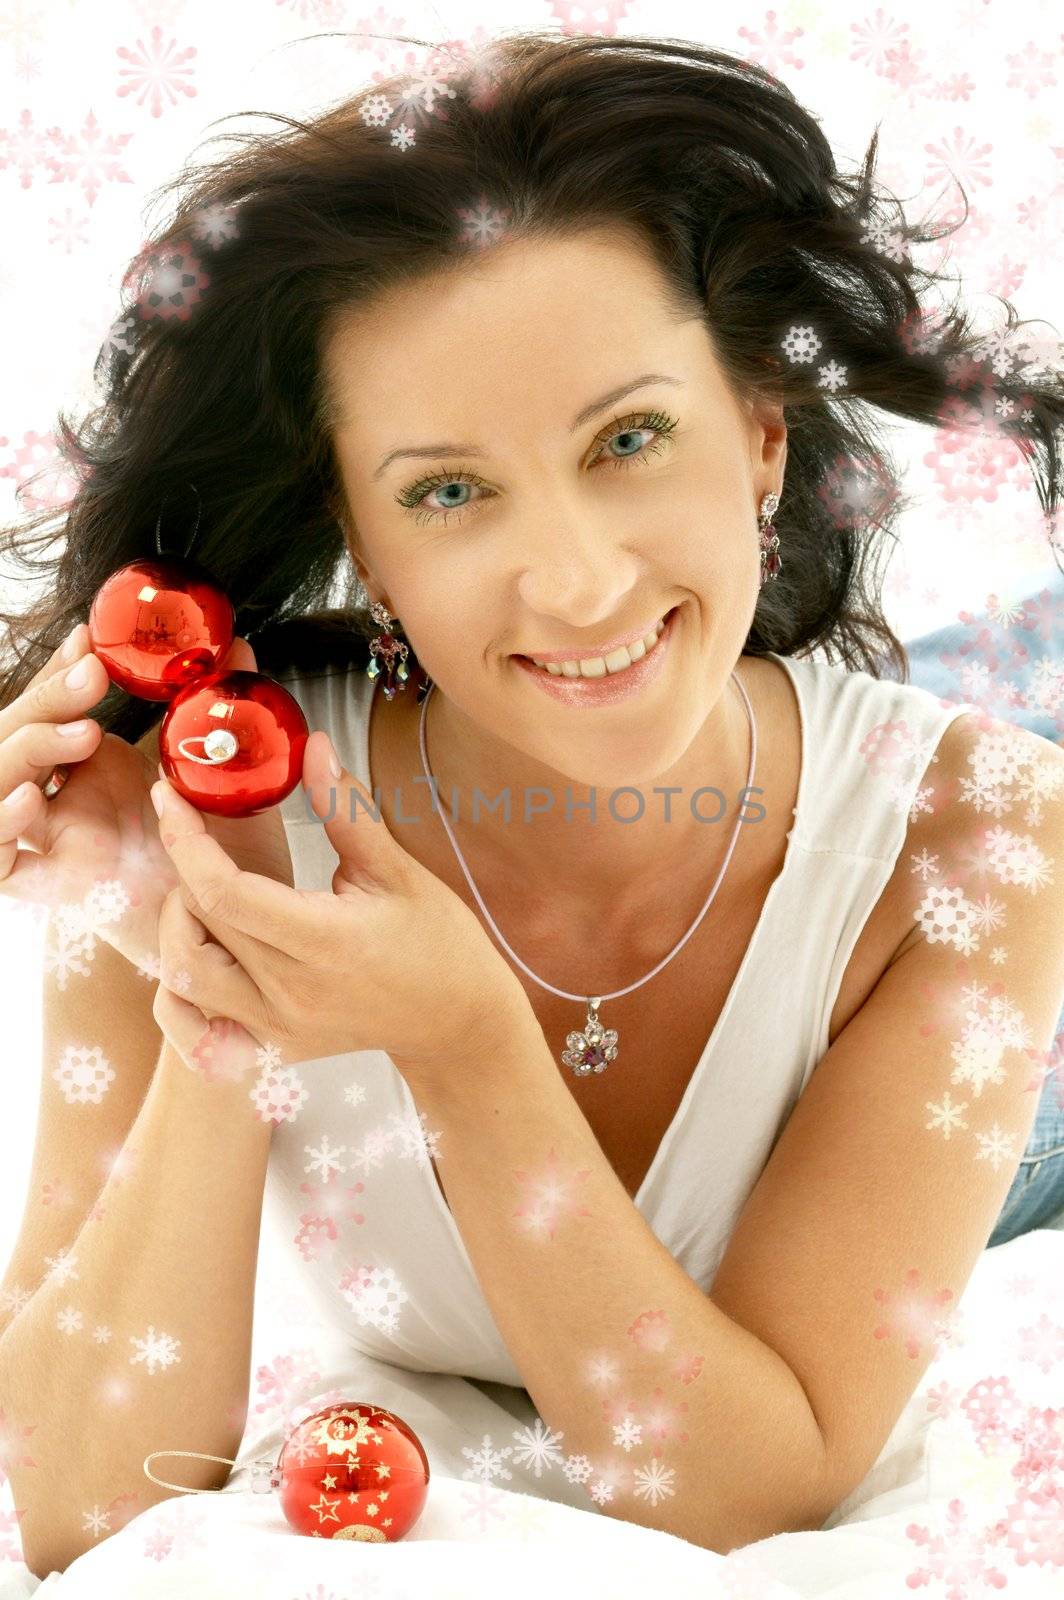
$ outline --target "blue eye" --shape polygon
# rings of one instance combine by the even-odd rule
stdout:
[[[607,445],[615,439],[622,439],[643,432],[654,432],[658,437],[624,456],[610,456],[608,464],[615,468],[626,468],[631,462],[646,459],[664,448],[677,424],[676,420],[660,412],[616,417],[595,442]],[[396,500],[402,507],[413,515],[416,522],[442,519],[447,524],[453,513],[464,511],[476,505],[476,501],[453,502],[449,507],[418,508],[428,494],[437,490],[447,490],[458,483],[483,488],[485,483],[478,475],[464,468],[450,472],[443,470],[417,482],[397,495]]]

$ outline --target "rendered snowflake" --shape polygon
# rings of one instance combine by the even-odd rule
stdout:
[[[342,1278],[339,1286],[347,1302],[358,1317],[361,1326],[372,1325],[386,1333],[394,1333],[398,1326],[399,1307],[407,1302],[409,1297],[393,1269],[364,1266],[359,1266]]]
[[[64,1052],[60,1065],[51,1075],[57,1081],[68,1104],[83,1103],[99,1104],[117,1074],[107,1061],[99,1047],[83,1048],[68,1046]]]
[[[261,1121],[271,1121],[278,1124],[285,1121],[294,1121],[309,1096],[294,1068],[286,1068],[275,1071],[264,1072],[248,1095],[255,1103]]]
[[[514,1464],[533,1467],[536,1478],[540,1478],[542,1466],[559,1465],[563,1457],[557,1446],[564,1437],[563,1433],[552,1432],[538,1415],[532,1426],[515,1430],[513,1436],[518,1442],[514,1449]]]
[[[130,1364],[144,1363],[150,1375],[154,1375],[157,1369],[165,1369],[179,1362],[181,1358],[176,1354],[181,1341],[163,1333],[157,1333],[151,1324],[144,1339],[131,1336],[129,1342],[136,1347],[137,1353],[130,1357]]]
[[[822,346],[822,342],[811,326],[792,326],[787,332],[781,342],[781,347],[793,364],[810,364]]]

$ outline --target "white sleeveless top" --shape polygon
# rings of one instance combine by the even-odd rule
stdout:
[[[634,1200],[649,1227],[692,1279],[708,1292],[733,1227],[828,1042],[829,1023],[842,978],[863,927],[883,892],[903,843],[916,791],[944,730],[958,716],[979,708],[819,660],[772,655],[794,684],[801,715],[802,758],[795,816],[782,869],[771,887],[737,975],[692,1077]],[[405,1367],[524,1387],[481,1290],[456,1222],[437,1186],[420,1114],[409,1088],[385,1051],[372,1049],[304,1062],[292,1067],[291,1115],[274,1129],[263,1204],[317,1314],[367,1355]],[[293,672],[278,678],[300,703],[310,728],[327,731],[345,765],[375,797],[368,764],[369,710],[377,685],[360,666],[305,680]],[[337,859],[322,825],[313,819],[300,784],[281,806],[297,888],[329,891]]]

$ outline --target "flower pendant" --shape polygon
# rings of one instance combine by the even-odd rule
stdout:
[[[618,1033],[614,1030],[603,1030],[597,1014],[600,997],[589,997],[587,1019],[582,1032],[570,1032],[566,1038],[567,1049],[561,1053],[561,1062],[572,1070],[576,1076],[583,1077],[604,1071],[608,1063],[615,1059],[618,1053]]]

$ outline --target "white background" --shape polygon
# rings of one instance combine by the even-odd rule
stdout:
[[[995,292],[1013,300],[1022,318],[1043,318],[1042,333],[1060,332],[1059,265],[1064,216],[1060,82],[1064,72],[1056,8],[1045,0],[931,5],[895,0],[887,7],[800,3],[765,8],[696,2],[553,9],[547,4],[424,7],[408,11],[335,0],[183,0],[37,4],[0,0],[0,203],[6,247],[0,257],[0,518],[16,519],[15,488],[56,455],[51,431],[58,408],[79,414],[93,402],[92,360],[118,309],[121,278],[158,214],[145,215],[150,190],[192,158],[215,159],[225,146],[203,142],[219,132],[280,127],[243,117],[213,129],[211,121],[250,108],[306,116],[401,64],[408,47],[351,38],[288,43],[328,29],[375,29],[477,44],[500,29],[558,27],[570,14],[585,31],[639,32],[693,39],[756,59],[779,74],[820,120],[844,171],[856,168],[877,121],[881,122],[879,177],[906,200],[908,216],[945,215],[960,201],[948,168],[963,182],[973,220],[948,242],[949,262],[988,328],[1001,320]],[[893,430],[894,450],[917,503],[902,523],[887,582],[887,618],[903,640],[954,621],[959,614],[1034,594],[1053,565],[1033,494],[1011,486],[969,506],[947,505],[928,461],[932,431],[904,423]],[[41,1074],[39,1028],[41,940],[26,912],[0,898],[0,1003],[3,1007],[5,1114],[0,1121],[0,1262],[6,1263],[17,1233],[29,1174]],[[91,116],[109,156],[91,199],[81,171],[58,175],[41,157],[56,150],[47,129],[79,147]],[[52,481],[52,504],[67,498],[61,473]],[[941,246],[915,259],[937,267]],[[13,586],[0,572],[4,602],[10,606]]]

